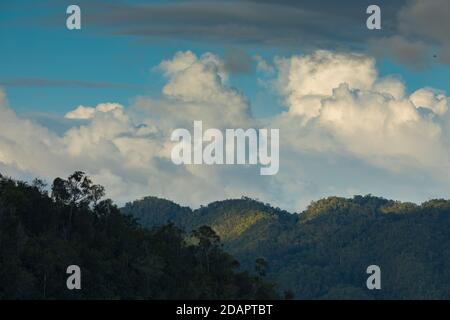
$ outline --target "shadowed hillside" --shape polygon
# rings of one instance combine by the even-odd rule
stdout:
[[[132,217],[123,215],[111,200],[101,200],[104,194],[104,188],[94,184],[81,172],[76,172],[66,180],[58,178],[54,181],[49,196],[46,185],[37,179],[32,185],[0,176],[0,299],[258,299],[279,298],[275,286],[265,280],[263,272],[251,273],[237,270],[239,263],[230,255],[223,251],[219,238],[209,227],[201,226],[187,233],[172,224],[145,229],[139,226]],[[81,270],[81,290],[68,290],[66,283],[68,276],[66,270],[69,265],[78,265]],[[158,200],[162,205],[154,204],[162,213],[165,206],[171,211],[184,209]],[[256,267],[262,266],[261,262],[256,261]]]

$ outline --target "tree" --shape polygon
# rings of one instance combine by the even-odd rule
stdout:
[[[83,171],[77,171],[69,176],[67,180],[56,178],[53,183],[52,190],[52,198],[56,201],[67,205],[68,204],[75,206],[95,204],[105,195],[104,187],[100,185],[94,185],[89,177]]]

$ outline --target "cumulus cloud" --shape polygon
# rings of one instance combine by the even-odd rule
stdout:
[[[219,127],[244,124],[249,120],[250,110],[249,104],[245,96],[236,89],[229,86],[227,82],[229,76],[223,60],[216,55],[209,53],[205,53],[200,58],[191,52],[177,52],[172,59],[161,62],[157,69],[161,70],[167,78],[168,82],[162,89],[165,99],[161,101],[155,101],[146,97],[140,97],[137,102],[141,109],[159,117],[163,123],[167,119],[172,122],[176,120],[178,124],[183,124],[187,121],[192,122],[194,118]]]
[[[92,107],[79,106],[75,110],[68,112],[65,116],[65,118],[70,119],[81,119],[83,120],[88,119],[92,119],[95,115],[96,113],[100,112],[105,113],[116,110],[122,110],[123,106],[120,105],[115,103],[101,103],[94,108]]]
[[[148,97],[137,97],[132,105],[126,108],[116,103],[102,103],[95,106],[79,106],[65,115],[66,120],[73,121],[73,126],[62,134],[55,133],[39,124],[18,116],[7,104],[4,93],[0,90],[2,99],[0,110],[0,172],[26,178],[37,176],[50,180],[57,176],[66,176],[75,170],[83,170],[90,174],[96,182],[106,185],[109,196],[121,203],[151,194],[176,200],[188,205],[195,205],[220,198],[239,197],[250,189],[251,181],[248,169],[235,170],[224,167],[219,168],[192,166],[176,166],[171,162],[170,155],[173,142],[169,140],[171,132],[178,127],[191,128],[194,120],[201,120],[213,127],[232,127],[233,123],[246,123],[250,120],[248,100],[235,89],[227,85],[228,75],[222,59],[210,53],[198,57],[191,52],[179,52],[171,59],[162,62],[157,68],[167,77],[167,83],[162,90],[162,99],[154,100]],[[262,198],[263,186],[257,186],[249,193],[253,196]]]
[[[376,194],[401,199],[418,201],[433,197],[444,196],[450,185],[448,170],[450,158],[449,133],[450,124],[449,107],[450,101],[443,91],[424,87],[409,95],[402,80],[396,77],[380,78],[373,58],[358,54],[319,51],[309,54],[275,59],[269,73],[274,76],[272,84],[284,101],[286,109],[276,116],[263,119],[254,118],[251,114],[249,101],[243,94],[228,84],[229,75],[223,59],[211,53],[198,56],[188,51],[176,53],[171,59],[163,60],[157,68],[167,79],[160,98],[138,97],[128,106],[112,103],[103,103],[96,106],[79,106],[65,116],[67,121],[73,121],[73,126],[63,133],[56,133],[30,120],[16,115],[8,105],[4,93],[0,90],[0,172],[20,177],[40,176],[47,179],[69,175],[72,171],[82,169],[89,173],[97,183],[104,184],[110,196],[120,203],[148,195],[161,196],[194,206],[215,200],[245,195],[261,199],[287,209],[298,210],[305,207],[309,201],[328,195]],[[224,128],[268,127],[280,129],[280,172],[274,176],[259,176],[259,168],[252,166],[228,166],[174,165],[169,157],[174,143],[169,140],[174,128],[192,129],[193,120],[203,120],[205,127]]]
[[[445,114],[448,110],[450,103],[449,99],[443,92],[430,88],[422,88],[411,94],[410,98],[413,104],[418,108],[423,108],[430,109],[434,113],[440,115]]]
[[[424,170],[431,174],[448,177],[447,169],[450,157],[448,139],[444,133],[446,129],[443,123],[448,117],[449,100],[444,93],[428,88],[420,89],[409,96],[405,94],[405,88],[401,80],[393,77],[378,78],[374,59],[365,56],[319,51],[311,55],[291,57],[277,61],[280,71],[277,83],[280,93],[284,96],[288,110],[275,120],[278,126],[290,128],[288,134],[284,136],[292,147],[297,150],[304,148],[318,150],[322,152],[336,152],[354,156],[368,163],[390,170],[407,174],[416,170]],[[423,112],[424,108],[430,112]]]
[[[336,55],[328,51],[318,51],[313,54],[305,56],[294,56],[288,59],[278,59],[276,61],[279,71],[279,76],[277,84],[280,92],[286,99],[286,103],[291,113],[302,115],[309,117],[317,116],[320,109],[320,103],[323,98],[331,95],[333,90],[338,87],[341,83],[347,83],[350,88],[367,89],[371,87],[375,81],[377,75],[374,65],[374,60],[361,55]]]

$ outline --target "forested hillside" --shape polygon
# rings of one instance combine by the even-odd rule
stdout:
[[[298,299],[413,299],[450,299],[450,200],[432,200],[419,205],[398,202],[371,196],[356,196],[351,199],[332,197],[314,202],[302,213],[289,213],[248,198],[215,202],[194,211],[167,200],[150,197],[128,204],[120,210],[109,200],[103,200],[104,188],[94,184],[80,171],[65,179],[56,178],[49,188],[39,179],[30,184],[0,176],[0,298],[75,299],[242,299],[294,297]],[[366,267],[377,264],[381,268],[382,290],[368,290],[366,286]],[[66,286],[68,265],[79,265],[82,271],[82,290],[68,290]]]
[[[168,201],[150,197],[126,205],[121,211],[133,215],[146,226],[158,225],[170,221],[183,228],[190,230],[206,224],[212,227],[225,243],[225,248],[242,262],[243,267],[251,268],[255,258],[264,258],[268,264],[268,275],[285,290],[291,289],[297,299],[357,298],[370,299],[434,299],[441,298],[450,299],[450,200],[432,200],[419,205],[388,200],[371,196],[356,196],[351,199],[333,197],[314,202],[305,211],[298,214],[291,214],[247,198],[215,202],[196,210],[180,207]],[[366,267],[373,264],[380,266],[382,277],[382,290],[368,290],[366,286]]]
[[[218,236],[208,227],[202,225],[188,233],[171,224],[153,228],[141,228],[132,217],[123,215],[111,200],[101,200],[104,194],[103,187],[94,184],[81,172],[76,172],[66,180],[58,178],[52,183],[50,195],[45,184],[38,180],[30,184],[0,176],[0,299],[256,299],[279,298],[276,287],[264,279],[265,267],[261,261],[256,261],[256,273],[238,271],[239,264],[232,256],[223,251]],[[68,290],[66,283],[68,276],[66,270],[69,265],[78,265],[81,269],[81,290]]]

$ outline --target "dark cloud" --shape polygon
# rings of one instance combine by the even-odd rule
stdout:
[[[231,47],[226,50],[224,59],[225,61],[225,66],[227,70],[231,73],[239,74],[240,73],[250,73],[253,69],[253,60],[251,56],[244,50],[240,48]]]
[[[415,68],[419,68],[428,65],[430,57],[437,56],[430,61],[450,64],[450,0],[348,0],[344,1],[326,0],[190,0],[159,2],[149,4],[142,1],[123,0],[121,1],[79,0],[78,3],[82,9],[83,27],[101,31],[108,34],[137,37],[143,42],[171,39],[196,41],[204,43],[214,43],[228,47],[235,46],[239,47],[259,45],[272,47],[305,50],[317,48],[339,50],[351,49],[362,50],[377,49],[371,53],[382,54]],[[370,30],[366,29],[367,7],[373,4],[379,5],[382,11],[382,30]],[[61,17],[59,14],[57,19],[59,25]],[[54,20],[46,19],[47,24]],[[62,6],[63,1],[57,5]]]
[[[134,87],[133,85],[123,84],[104,82],[97,82],[74,80],[56,80],[41,78],[16,78],[12,79],[0,79],[0,85],[7,87],[78,87],[100,89],[105,88],[130,88]]]
[[[419,41],[411,41],[401,36],[392,36],[390,37],[373,39],[375,40],[369,42],[369,49],[376,57],[387,56],[399,63],[405,64],[415,70],[421,70],[425,68],[429,65],[430,61],[426,43]]]
[[[131,35],[150,39],[167,38],[218,42],[222,44],[254,44],[296,47],[331,47],[342,46],[357,47],[363,45],[370,32],[366,27],[366,8],[374,1],[364,0],[336,1],[327,0],[321,1],[272,1],[265,0],[261,1],[182,1],[153,4],[147,4],[128,2],[113,3],[99,2],[81,2],[86,27],[91,26],[101,27],[107,32],[122,35]],[[382,1],[385,28],[381,33],[388,37],[396,12],[405,1]]]
[[[399,10],[396,28],[396,34],[388,38],[377,39],[371,44],[385,55],[392,57],[414,68],[421,68],[427,65],[431,62],[438,62],[450,65],[450,0],[411,0]]]
[[[413,0],[399,12],[399,32],[406,35],[416,36],[450,46],[450,0],[434,0],[430,1],[420,0]]]

